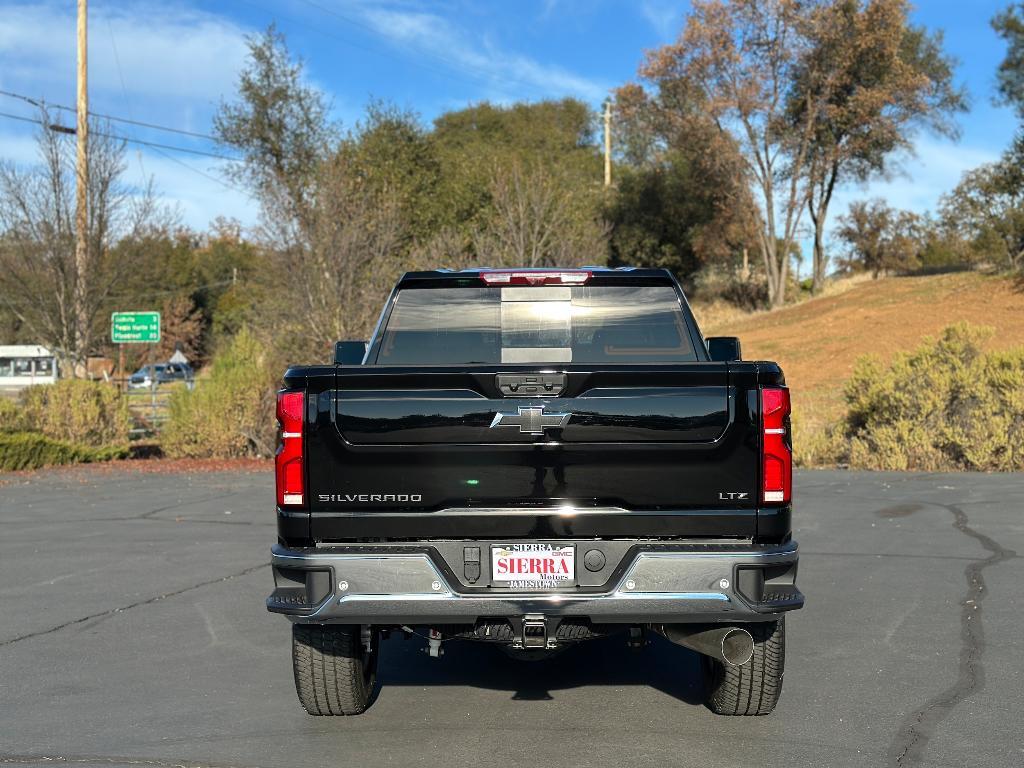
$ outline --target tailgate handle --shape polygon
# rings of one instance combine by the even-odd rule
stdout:
[[[559,374],[538,373],[536,374],[497,374],[496,379],[497,386],[504,397],[556,397],[564,391],[566,384],[566,377],[565,373]]]

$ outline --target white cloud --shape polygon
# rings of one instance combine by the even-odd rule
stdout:
[[[158,5],[146,0],[123,5],[93,4],[89,17],[89,78],[91,111],[204,133],[210,132],[210,120],[217,102],[234,91],[236,76],[246,57],[245,34],[249,31],[229,19],[173,2]],[[74,104],[75,60],[75,11],[73,2],[0,5],[0,88],[59,104]],[[246,225],[256,222],[256,208],[244,193],[227,188],[217,180],[216,160],[167,151],[164,156],[150,148],[128,144],[125,183],[141,188],[151,176],[162,200],[180,210],[184,224],[203,229],[217,215],[236,217]],[[0,125],[0,157],[26,166],[38,162],[33,125],[4,119]],[[120,135],[207,151],[217,151],[209,142],[114,122],[111,129]],[[32,106],[4,96],[0,102],[0,111],[36,118]],[[69,114],[57,112],[66,123],[72,119]]]
[[[122,84],[129,98],[151,101],[167,98],[186,99],[193,104],[208,104],[233,91],[236,74],[245,57],[244,29],[227,19],[181,6],[143,2],[121,7],[105,5],[93,6],[89,18],[89,71],[91,91],[122,94]],[[0,84],[11,91],[28,84],[52,100],[69,100],[74,92],[75,58],[75,15],[72,3],[22,5],[5,5],[0,16]]]
[[[363,20],[378,34],[396,46],[416,50],[428,56],[435,64],[467,78],[488,84],[498,97],[561,96],[573,95],[592,102],[602,99],[608,92],[609,84],[597,82],[556,65],[544,64],[528,56],[504,49],[486,37],[474,36],[447,19],[434,13],[381,6],[354,6],[348,12],[358,12]]]
[[[682,27],[684,12],[679,2],[659,0],[644,0],[640,4],[640,12],[643,17],[663,40],[671,40],[676,38]]]

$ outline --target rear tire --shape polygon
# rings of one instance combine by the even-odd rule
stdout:
[[[733,716],[766,715],[773,711],[781,694],[785,662],[785,617],[777,621],[746,625],[754,640],[753,656],[747,664],[740,666],[729,666],[709,657],[702,657],[707,707],[717,714]]]
[[[366,710],[372,702],[376,684],[376,671],[379,652],[379,632],[370,629],[370,650],[365,647],[361,625],[292,624],[292,648],[293,668],[296,691],[301,704],[310,715],[319,716],[357,715]]]

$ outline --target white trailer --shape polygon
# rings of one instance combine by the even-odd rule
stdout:
[[[34,384],[53,383],[58,379],[58,366],[54,354],[44,347],[37,345],[0,345],[0,388],[9,389],[20,389]]]

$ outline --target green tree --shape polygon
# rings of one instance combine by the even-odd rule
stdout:
[[[309,208],[315,204],[314,183],[319,166],[336,146],[339,128],[328,118],[329,106],[322,93],[303,81],[303,62],[293,60],[282,34],[272,25],[262,35],[248,37],[249,60],[239,76],[237,99],[221,103],[213,120],[214,131],[224,145],[240,153],[242,160],[229,165],[229,175],[236,181],[250,188],[265,207],[272,199],[277,213],[284,213],[301,224],[309,214]]]
[[[439,230],[454,230],[467,244],[476,239],[480,230],[493,224],[496,178],[502,186],[522,170],[544,166],[550,170],[550,180],[558,183],[564,195],[571,198],[575,216],[596,220],[600,214],[600,196],[592,193],[601,177],[601,160],[594,138],[594,116],[589,107],[576,99],[527,103],[517,103],[507,107],[485,103],[441,115],[435,120],[430,139],[436,151],[440,174],[434,205],[437,210],[435,220],[441,225],[437,234],[443,239],[449,236]]]
[[[940,201],[943,220],[970,243],[973,250],[981,259],[989,258],[1002,263],[1009,269],[1017,269],[1024,265],[1024,131],[999,162],[984,165],[965,173],[957,187]]]
[[[392,198],[403,219],[405,237],[415,239],[426,237],[438,229],[445,219],[443,200],[438,197],[441,168],[433,142],[416,114],[376,100],[368,106],[365,117],[341,144],[339,150],[353,173],[378,192]]]
[[[200,282],[190,295],[203,314],[207,335],[203,345],[207,350],[216,349],[246,325],[254,325],[260,316],[260,307],[269,304],[268,299],[279,286],[280,281],[269,266],[266,251],[244,238],[236,221],[216,220],[211,227],[211,232],[204,237],[193,255]]]
[[[915,214],[894,209],[881,200],[877,199],[870,201],[857,201],[851,204],[847,214],[839,218],[836,236],[847,245],[847,256],[841,265],[852,271],[870,271],[875,278],[886,272],[910,269],[918,265],[919,231],[919,219]]]
[[[756,249],[759,216],[746,184],[742,157],[730,135],[720,130],[709,117],[702,94],[683,79],[665,79],[652,92],[632,83],[617,89],[614,102],[616,148],[619,159],[616,192],[607,202],[607,217],[612,225],[611,254],[613,263],[672,268],[681,279],[690,280],[697,271],[714,262],[731,266],[746,249]]]
[[[399,176],[385,168],[370,168],[357,150],[359,132],[343,139],[337,126],[330,121],[325,96],[304,81],[302,64],[292,59],[283,37],[272,27],[261,36],[249,39],[249,59],[240,76],[237,98],[221,104],[213,125],[220,139],[243,157],[230,171],[236,180],[247,185],[261,205],[262,223],[257,234],[269,279],[275,281],[264,314],[275,317],[274,338],[299,359],[326,359],[335,340],[366,337],[380,304],[402,265],[403,222],[401,211],[403,189],[394,182]],[[368,130],[391,128],[394,121],[372,115]]]
[[[689,280],[706,264],[716,262],[731,263],[744,247],[756,247],[755,234],[750,226],[754,212],[744,205],[737,205],[727,191],[735,184],[735,177],[711,180],[683,149],[671,149],[662,154],[658,162],[636,166],[625,165],[620,169],[616,193],[608,202],[607,217],[612,226],[611,261],[617,265],[655,266],[667,268],[684,280]]]
[[[468,154],[483,148],[488,154],[509,153],[528,155],[539,160],[563,161],[566,156],[583,151],[583,156],[592,157],[596,148],[594,141],[594,114],[588,106],[579,100],[568,98],[560,100],[548,100],[532,103],[520,102],[507,107],[484,103],[441,115],[434,122],[434,139],[441,146]]]
[[[999,97],[1005,103],[1015,107],[1019,115],[1024,120],[1024,2],[1019,2],[1011,5],[993,19],[992,24],[997,34],[1007,42],[1008,50],[998,69],[997,80]]]

